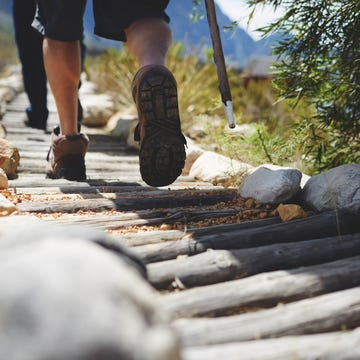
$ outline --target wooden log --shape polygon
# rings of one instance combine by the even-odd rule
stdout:
[[[205,248],[220,249],[227,249],[246,248],[255,246],[282,242],[297,241],[333,236],[340,234],[352,233],[360,231],[359,213],[355,213],[346,209],[338,209],[340,210],[326,212],[304,218],[283,223],[270,225],[266,228],[252,229],[247,232],[241,232],[237,233],[236,230],[232,233],[229,232],[225,234],[212,233],[198,239],[197,246],[203,245]]]
[[[175,320],[172,326],[179,335],[183,346],[201,346],[213,344],[221,344],[241,341],[271,338],[292,335],[301,335],[337,331],[344,329],[352,329],[360,326],[360,287],[349,289],[308,299],[266,310],[229,317],[224,317],[208,319],[183,319]]]
[[[118,198],[110,200],[106,199],[78,200],[74,202],[59,201],[34,203],[22,203],[18,206],[19,211],[47,213],[59,212],[68,213],[73,213],[82,210],[100,211],[109,210],[121,210],[125,211],[158,208],[170,208],[190,206],[200,206],[213,205],[217,203],[232,200],[237,195],[227,192],[219,192],[215,193],[207,192],[203,193],[199,191],[197,193],[189,192],[188,196],[178,196],[174,191],[171,196],[155,197],[128,197]]]
[[[210,232],[212,235],[217,234],[221,237],[227,237],[227,232],[239,234],[240,232],[252,229],[256,229],[280,222],[278,217],[271,218],[232,224],[215,226],[211,226],[203,228],[190,230],[179,239],[165,243],[158,242],[155,246],[154,243],[140,246],[133,250],[141,257],[144,262],[149,263],[173,259],[180,255],[194,255],[206,251],[211,243],[203,242],[201,240],[203,235],[205,237]]]
[[[165,242],[177,241],[182,240],[189,241],[189,237],[197,236],[197,234],[201,234],[211,230],[212,231],[225,232],[238,227],[239,225],[251,227],[252,226],[264,226],[272,222],[280,222],[279,218],[271,218],[259,220],[249,221],[239,224],[227,224],[212,226],[201,228],[189,228],[185,231],[176,230],[162,231],[155,231],[139,233],[130,233],[121,235],[121,239],[129,246],[136,246],[154,244]],[[135,253],[138,249],[133,249]]]
[[[244,277],[267,271],[296,268],[302,266],[307,266],[331,261],[360,254],[360,233],[335,237],[325,238],[309,241],[276,244],[254,248],[235,250],[208,250],[207,252],[182,259],[170,260],[159,263],[148,264],[148,273],[150,282],[158,289],[168,289],[176,278],[186,287],[205,285]]]
[[[170,313],[173,318],[201,316],[218,316],[246,310],[271,307],[281,303],[290,302],[356,286],[360,286],[360,255],[349,258],[314,266],[304,267],[293,270],[269,272],[242,279],[177,292],[161,295],[159,300],[161,308]]]
[[[240,223],[235,226],[229,231],[225,232],[215,228],[208,229],[202,233],[194,234],[190,237],[170,243],[144,246],[135,250],[142,258],[147,263],[173,259],[180,255],[192,255],[201,253],[209,249],[237,249],[268,245],[274,243],[302,241],[329,236],[337,236],[339,229],[341,234],[345,234],[360,231],[360,224],[357,220],[357,215],[347,211],[342,211],[337,213],[333,212],[324,213],[306,218],[284,223],[278,223],[278,221],[269,221],[270,225],[264,226],[245,226]]]
[[[293,336],[287,336],[283,338],[241,342],[221,345],[215,345],[183,348],[182,352],[182,360],[217,360],[221,359],[228,360],[302,360],[318,359],[341,360],[360,359],[360,329],[351,331],[335,332],[324,334]]]
[[[56,223],[84,223],[105,229],[119,229],[126,227],[137,225],[148,225],[171,224],[181,221],[185,223],[189,221],[200,221],[206,219],[214,219],[233,215],[236,211],[231,209],[229,210],[214,210],[204,211],[200,210],[196,211],[178,211],[170,209],[171,210],[147,210],[135,212],[129,212],[109,215],[105,215],[100,217],[92,215],[93,216],[81,216],[80,218],[68,217],[59,220],[55,219],[49,220]],[[106,198],[112,194],[101,194]],[[81,196],[84,198],[92,198],[88,196]]]
[[[132,183],[130,184],[125,182],[112,179],[107,180],[105,179],[89,179],[85,181],[70,181],[63,179],[46,179],[45,176],[40,180],[38,176],[31,176],[31,174],[26,174],[26,178],[22,178],[9,181],[9,189],[16,187],[19,191],[24,192],[22,189],[33,189],[34,191],[37,189],[49,188],[60,193],[80,193],[89,189],[93,189],[99,192],[106,192],[106,188],[112,191],[111,189],[116,189],[121,192],[122,188],[124,192],[132,190],[135,191],[151,191],[153,188],[146,188],[137,183]]]

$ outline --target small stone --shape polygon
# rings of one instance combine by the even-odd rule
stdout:
[[[0,139],[0,168],[2,168],[5,172],[8,177],[8,178],[12,178],[16,176],[16,174],[20,159],[19,150],[8,141],[4,139]]]
[[[7,216],[17,210],[16,206],[13,204],[7,199],[2,195],[0,193],[0,216]]]
[[[286,222],[287,221],[293,220],[306,217],[307,216],[306,212],[302,209],[302,207],[296,204],[289,204],[283,205],[285,204],[280,204],[277,208],[277,210],[278,214],[282,221]]]
[[[5,126],[2,124],[0,124],[0,138],[5,139],[7,134],[7,132]],[[1,109],[0,111],[0,118],[1,116]],[[1,104],[0,106],[1,108]]]
[[[275,170],[272,170],[266,167],[259,167],[239,186],[239,195],[245,198],[253,198],[257,201],[264,204],[268,203],[271,204],[279,204],[290,199],[299,192],[302,174],[298,169],[283,168]]]
[[[255,200],[252,198],[250,198],[246,200],[245,205],[246,208],[252,208],[255,204]]]
[[[112,99],[110,95],[104,94],[86,94],[81,98],[81,102],[83,107],[84,113],[83,125],[90,127],[102,127],[106,125],[109,119],[114,113],[114,104]]]
[[[5,172],[1,167],[0,170],[0,189],[8,189],[8,180],[7,176]]]
[[[164,224],[166,223],[162,224],[161,223],[160,230],[171,230],[172,228],[170,224]]]
[[[110,132],[111,136],[118,138],[122,140],[127,140],[130,130],[131,126],[134,121],[138,122],[137,116],[132,114],[127,114],[122,111],[118,111],[110,117],[109,121],[107,122],[106,129]]]

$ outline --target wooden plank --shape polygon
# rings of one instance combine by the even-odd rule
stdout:
[[[313,266],[305,267],[293,270],[268,272],[243,279],[235,280],[217,284],[195,288],[184,291],[171,293],[162,295],[159,300],[161,308],[170,313],[173,318],[201,316],[216,316],[230,314],[242,311],[247,311],[275,306],[279,303],[290,302],[311,297],[360,285],[360,255],[349,258]]]
[[[360,359],[360,329],[351,331],[334,332],[325,334],[294,336],[284,336],[283,338],[240,342],[221,345],[214,345],[183,348],[182,352],[182,360],[217,360],[221,359],[228,360],[306,360],[314,359],[341,360],[353,360]]]
[[[254,248],[234,250],[209,250],[204,253],[185,258],[148,264],[148,273],[150,282],[158,289],[168,289],[176,278],[186,287],[190,287],[210,284],[248,276],[263,272],[307,266],[331,261],[360,254],[360,233],[353,234],[307,241],[276,244]]]
[[[358,216],[346,211],[334,212],[324,213],[295,221],[283,223],[278,223],[278,221],[269,221],[270,224],[265,227],[259,226],[252,226],[250,227],[239,224],[230,231],[225,232],[215,228],[210,234],[205,235],[195,234],[190,238],[179,240],[172,243],[145,246],[141,248],[137,248],[136,251],[143,260],[149,263],[159,261],[173,259],[180,255],[192,255],[201,253],[209,249],[237,249],[268,245],[275,243],[310,240],[316,237],[334,236],[338,234],[339,230],[343,234],[360,231],[360,224],[357,220]]]
[[[234,342],[279,337],[287,335],[300,335],[320,333],[355,328],[360,325],[360,287],[354,288],[323,295],[276,307],[271,309],[229,317],[222,317],[210,319],[183,319],[175,320],[172,326],[179,335],[183,346],[201,346],[213,344],[221,344]]]

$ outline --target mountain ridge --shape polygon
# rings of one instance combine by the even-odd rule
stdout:
[[[208,24],[206,18],[206,12],[204,4],[200,5],[194,10],[194,3],[190,0],[182,1],[171,1],[166,11],[171,20],[170,24],[172,28],[174,41],[180,41],[184,43],[188,52],[191,52],[194,47],[199,47],[200,43],[203,49],[211,48],[211,41]],[[233,23],[221,10],[219,6],[215,4],[222,43],[227,62],[236,67],[241,68],[245,67],[251,57],[258,56],[267,56],[271,54],[271,47],[279,40],[279,36],[275,34],[264,39],[256,41],[242,28],[236,27],[234,31],[224,32],[224,27],[228,27]],[[121,48],[120,42],[103,39],[93,34],[93,29],[92,2],[88,1],[84,17],[84,22],[85,42],[89,49],[94,49],[98,51],[102,51],[109,47]],[[12,31],[8,26],[12,26],[11,17],[12,0],[0,0],[0,14],[3,25],[6,18],[6,25],[1,26],[1,31]],[[195,10],[199,15],[196,22],[190,19]]]

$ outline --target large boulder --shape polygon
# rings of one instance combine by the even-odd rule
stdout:
[[[19,152],[17,148],[14,146],[8,141],[4,139],[0,139],[0,168],[2,168],[5,172],[8,178],[12,178],[16,177],[17,169],[19,164],[20,158]]]
[[[314,210],[319,212],[323,211],[332,210],[336,208],[343,208],[347,207],[360,206],[360,164],[347,164],[329,170],[312,177],[310,179],[303,188],[302,195],[302,199],[305,204]]]
[[[19,216],[0,219],[0,319],[0,359],[33,360],[47,359],[66,360],[70,359],[85,360],[99,359],[104,360],[120,359],[125,360],[179,360],[179,348],[177,338],[167,325],[165,315],[157,306],[157,294],[141,274],[141,264],[131,253],[114,242],[104,234],[91,228],[70,226],[62,227]]]

